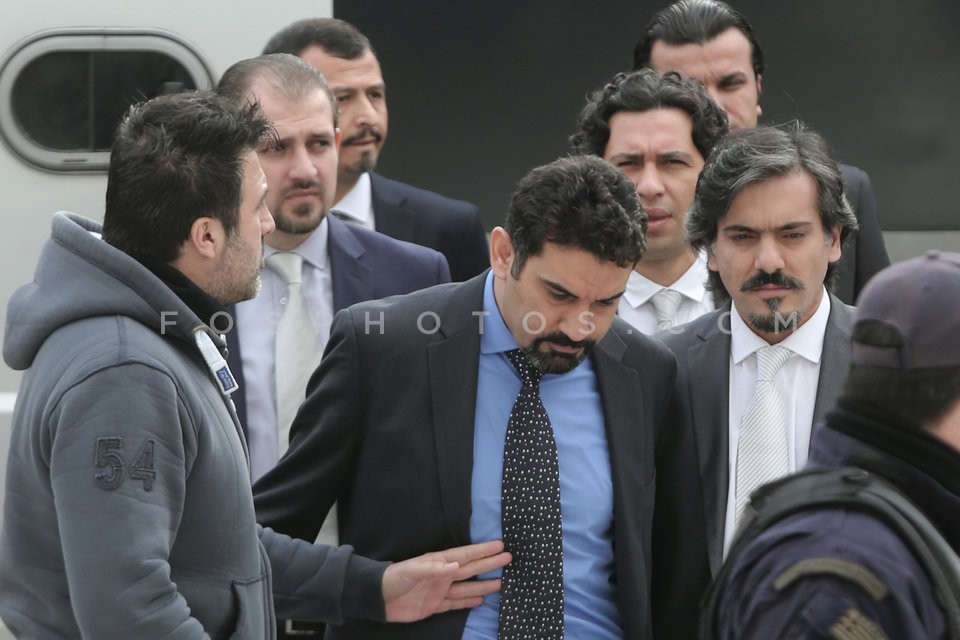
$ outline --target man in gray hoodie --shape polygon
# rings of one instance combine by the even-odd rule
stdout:
[[[229,327],[225,306],[257,295],[265,235],[275,226],[265,203],[266,182],[255,151],[272,142],[272,129],[257,107],[240,107],[206,92],[161,97],[133,108],[119,127],[112,151],[103,226],[74,214],[57,213],[33,281],[17,290],[9,304],[3,356],[11,368],[26,369],[14,417],[0,546],[0,617],[17,636],[53,638],[272,638],[275,632],[274,607],[282,616],[339,622],[348,617],[410,622],[442,610],[478,605],[499,582],[467,580],[510,560],[499,542],[463,547],[391,564],[358,557],[350,547],[314,546],[259,527],[255,521],[246,449],[230,394],[237,387],[226,363],[222,332]]]

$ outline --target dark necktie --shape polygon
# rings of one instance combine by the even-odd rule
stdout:
[[[561,513],[558,456],[550,420],[541,401],[539,385],[542,373],[529,363],[520,350],[513,350],[506,354],[518,371],[522,386],[510,415],[505,439],[502,484],[502,517],[503,539],[506,549],[513,554],[513,561],[504,568],[499,616],[498,640],[511,640],[524,638],[562,639],[564,632],[563,613],[564,609]]]

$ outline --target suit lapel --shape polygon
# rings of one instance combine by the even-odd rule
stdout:
[[[630,478],[641,471],[633,454],[644,446],[639,439],[648,426],[637,426],[638,416],[644,415],[641,394],[637,391],[642,387],[637,371],[621,363],[626,346],[614,331],[610,330],[594,352],[593,361],[602,403],[608,446],[610,452],[615,505],[625,505],[629,499],[625,488],[636,486],[641,480],[631,483]]]
[[[328,253],[330,258],[333,295],[333,310],[336,312],[355,303],[374,299],[374,272],[364,260],[366,249],[363,245],[352,233],[347,223],[332,216],[327,216],[328,224]]]
[[[392,187],[389,181],[375,173],[371,173],[371,196],[375,217],[375,226],[377,231],[395,238],[411,241],[415,232],[415,215],[405,207],[405,196]]]
[[[708,551],[711,573],[715,576],[721,565],[729,480],[729,417],[729,382],[730,336],[728,331],[721,331],[719,325],[720,319],[727,320],[730,309],[729,302],[698,331],[697,340],[690,348],[687,356],[688,384],[687,394],[691,399],[691,409],[699,463],[699,469],[707,529]]]
[[[650,453],[651,465],[653,460],[652,447],[644,441],[644,435],[651,435],[652,425],[640,424],[640,417],[645,415],[641,390],[643,386],[637,371],[621,364],[627,346],[612,327],[593,352],[593,362],[602,404],[607,445],[610,458],[614,513],[613,540],[618,581],[632,585],[642,576],[650,574],[651,567],[645,565],[644,556],[632,557],[629,544],[624,544],[623,551],[618,551],[617,541],[636,534],[635,520],[648,518],[650,514],[637,500],[636,489],[648,483],[643,472],[647,467],[638,456],[646,448]],[[618,590],[620,612],[634,611],[638,603],[628,601],[633,589],[626,587]],[[625,615],[624,623],[629,631],[630,622]]]
[[[445,308],[440,312],[441,328],[444,338],[428,345],[428,365],[438,472],[443,512],[454,545],[470,544],[469,524],[472,511],[471,485],[472,481],[474,431],[480,344],[477,318],[471,313],[482,308],[483,288],[486,274],[482,274],[455,289]]]
[[[828,411],[832,409],[840,393],[850,359],[853,312],[853,308],[848,306],[831,294],[830,298],[831,308],[826,327],[823,344],[819,378],[813,417],[813,426],[823,422]]]

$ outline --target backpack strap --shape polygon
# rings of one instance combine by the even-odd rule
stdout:
[[[846,508],[866,512],[882,522],[898,535],[912,552],[930,579],[938,604],[945,613],[950,638],[960,640],[960,559],[937,529],[912,501],[882,477],[857,467],[843,467],[828,469],[809,469],[761,487],[751,495],[751,501],[729,553],[716,578],[710,586],[701,603],[700,640],[710,640],[716,637],[716,615],[720,597],[736,559],[752,540],[775,523],[797,512],[820,508]],[[871,584],[870,576],[847,567],[830,566],[845,578],[861,584]],[[868,593],[875,594],[877,584],[873,584]]]

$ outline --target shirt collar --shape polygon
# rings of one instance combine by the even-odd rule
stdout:
[[[487,275],[484,287],[483,304],[483,329],[480,339],[480,354],[491,354],[503,352],[518,348],[515,339],[505,323],[496,302],[493,290],[493,280],[494,276],[492,270]]]
[[[316,268],[324,270],[329,263],[328,256],[328,246],[329,226],[326,214],[322,219],[318,227],[298,246],[292,251],[302,256],[303,260]],[[265,258],[273,254],[278,252],[278,250],[268,245],[265,248]]]
[[[331,207],[353,221],[368,226],[371,218],[372,204],[372,193],[370,175],[365,172],[360,177],[354,187]]]
[[[814,364],[818,364],[821,360],[824,337],[831,307],[830,297],[825,288],[816,312],[793,333],[779,343]],[[762,347],[768,346],[767,342],[752,330],[741,317],[734,303],[731,310],[731,356],[735,364],[739,364]]]
[[[706,284],[708,273],[707,260],[705,252],[701,251],[695,260],[679,279],[668,287],[681,293],[684,297],[698,302],[702,301],[707,294]],[[650,298],[665,287],[650,280],[633,270],[629,277],[624,296],[630,306],[634,308],[638,308],[650,300]]]

